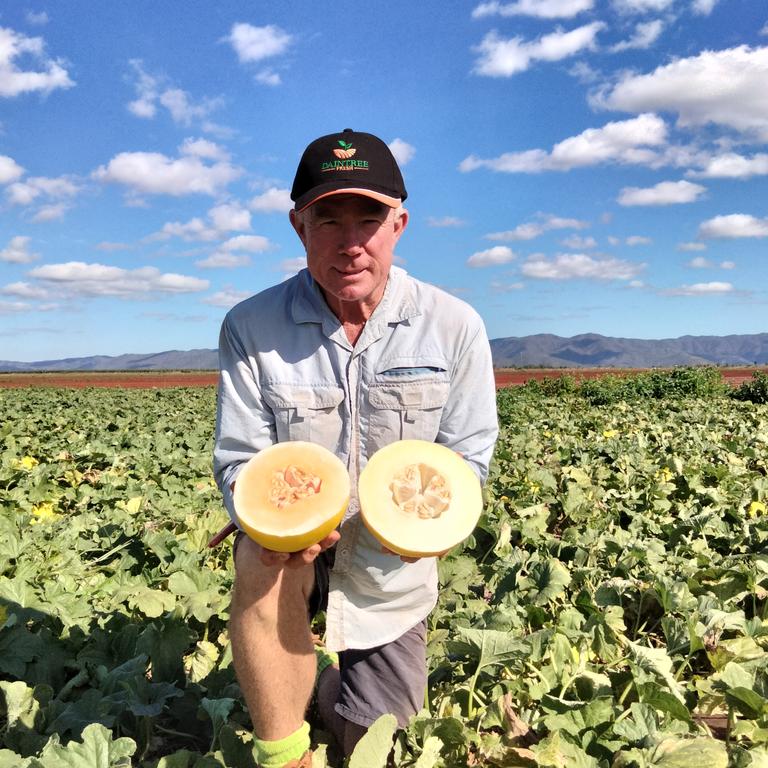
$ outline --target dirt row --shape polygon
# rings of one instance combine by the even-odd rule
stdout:
[[[79,388],[98,387],[121,388],[156,388],[213,386],[217,383],[217,372],[207,371],[143,372],[125,371],[121,372],[0,373],[0,388],[51,387]],[[593,378],[608,375],[628,375],[639,372],[643,369],[609,369],[603,368],[589,369],[579,368],[575,369],[503,369],[495,371],[497,388],[522,384],[531,379],[542,379],[570,375],[580,379]],[[721,368],[721,374],[728,383],[736,386],[752,378],[754,371],[761,370],[768,374],[768,368]]]

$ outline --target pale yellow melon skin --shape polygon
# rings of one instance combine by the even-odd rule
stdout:
[[[427,557],[440,555],[466,539],[475,528],[483,508],[481,484],[468,463],[454,451],[444,446],[420,440],[401,440],[379,449],[370,459],[360,475],[358,486],[362,519],[370,532],[389,550],[407,557]],[[425,464],[436,470],[448,481],[451,491],[451,504],[438,518],[421,520],[417,515],[404,513],[394,503],[389,486],[393,477],[409,464]]]
[[[299,552],[319,542],[331,533],[340,523],[348,506],[350,494],[350,482],[347,468],[340,459],[324,447],[303,440],[273,444],[252,457],[237,476],[234,492],[234,504],[238,524],[248,536],[265,548],[280,552]],[[283,470],[291,463],[320,477],[322,481],[319,492],[305,499],[301,499],[284,509],[278,509],[269,501],[270,483],[273,472],[277,469]]]

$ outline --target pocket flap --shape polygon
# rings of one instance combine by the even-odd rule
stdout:
[[[369,401],[374,408],[396,410],[419,410],[443,407],[446,403],[449,391],[449,382],[417,382],[394,384],[380,384],[372,385],[369,391]]]
[[[339,405],[344,399],[344,392],[342,388],[330,386],[326,387],[311,387],[289,384],[268,384],[263,387],[263,396],[272,408],[285,409],[308,409],[312,410],[333,408]]]

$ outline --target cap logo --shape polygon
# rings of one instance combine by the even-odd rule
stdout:
[[[351,142],[348,143],[342,140],[338,140],[339,147],[332,150],[334,156],[338,159],[321,163],[321,172],[338,171],[369,171],[369,165],[367,160],[358,160],[352,159],[357,150],[353,147]]]
[[[352,143],[348,143],[340,139],[338,142],[341,148],[333,149],[333,153],[337,158],[342,159],[348,159],[354,156],[356,152],[356,149],[352,148]]]

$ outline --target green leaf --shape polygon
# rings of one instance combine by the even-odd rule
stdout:
[[[525,577],[520,578],[518,583],[521,590],[527,590],[528,596],[532,601],[534,605],[542,606],[561,597],[565,591],[565,587],[570,584],[571,577],[567,568],[558,559],[550,559],[543,562],[534,563]]]
[[[724,744],[715,740],[706,738],[696,738],[694,739],[668,739],[660,743],[653,751],[649,766],[656,768],[717,768],[728,768],[728,754]]]
[[[478,670],[488,666],[502,664],[523,656],[528,652],[529,648],[528,644],[507,632],[492,630],[471,629],[459,627],[456,633],[458,641],[448,641],[446,644],[452,652],[465,654],[476,661],[476,666]]]
[[[187,677],[191,682],[199,682],[206,678],[215,667],[219,657],[219,649],[215,644],[205,640],[202,640],[197,643],[193,652],[185,658],[184,664]]]
[[[137,747],[132,739],[123,737],[113,740],[112,733],[101,724],[92,724],[83,729],[82,742],[69,742],[66,746],[59,744],[57,736],[52,737],[40,755],[41,768],[131,768],[131,758]]]
[[[440,760],[441,756],[441,751],[443,744],[441,740],[435,736],[430,736],[424,744],[422,751],[415,764],[414,768],[434,768]]]
[[[379,717],[369,728],[365,735],[361,738],[349,759],[348,768],[386,768],[388,757],[393,745],[394,734],[397,728],[397,721],[394,715],[386,714]]]

